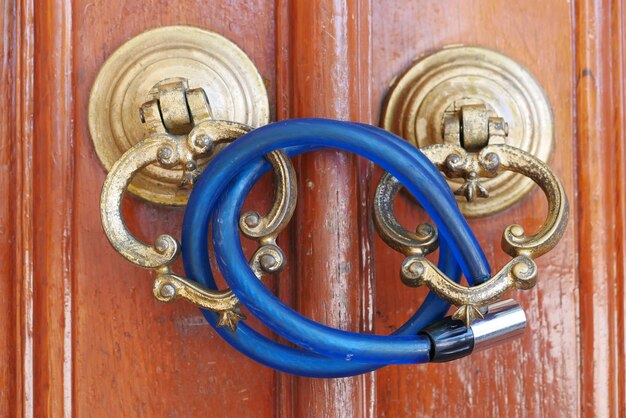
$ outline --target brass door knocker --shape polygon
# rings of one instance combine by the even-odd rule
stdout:
[[[449,361],[519,336],[527,321],[518,303],[499,299],[512,288],[528,289],[536,283],[537,267],[533,259],[552,249],[564,233],[569,209],[562,185],[535,150],[511,145],[507,137],[520,135],[519,120],[534,128],[533,142],[539,132],[551,132],[551,125],[533,111],[548,104],[539,102],[514,115],[511,129],[499,115],[501,108],[489,100],[502,92],[491,90],[479,63],[478,80],[465,90],[456,81],[446,88],[447,72],[431,69],[440,78],[426,95],[423,90],[430,82],[414,82],[415,73],[399,79],[388,101],[383,120],[413,124],[420,135],[434,139],[427,124],[438,118],[442,142],[416,149],[394,134],[371,126],[321,119],[296,119],[267,125],[269,112],[265,87],[255,67],[240,49],[221,36],[195,28],[171,27],[145,32],[121,47],[104,65],[94,85],[90,101],[90,127],[97,153],[108,172],[101,194],[101,217],[104,231],[115,250],[132,263],[156,271],[153,287],[154,298],[165,303],[184,298],[204,309],[205,317],[231,345],[254,359],[279,370],[305,376],[338,377],[368,372],[384,365]],[[303,317],[276,298],[258,279],[282,270],[286,257],[275,241],[293,215],[297,197],[297,181],[289,156],[330,146],[363,155],[389,171],[381,179],[375,193],[373,221],[384,242],[406,256],[401,268],[401,280],[409,286],[427,285],[440,299],[431,297],[398,332],[388,336],[370,335],[336,330]],[[490,266],[440,172],[452,183],[461,179],[454,192],[468,202],[462,208],[470,215],[486,215],[512,205],[508,193],[519,199],[530,189],[525,181],[519,192],[507,172],[521,174],[540,186],[548,198],[548,218],[537,232],[528,236],[519,224],[506,228],[501,246],[514,258],[490,278]],[[120,207],[126,190],[152,203],[187,207],[180,242],[171,235],[160,235],[152,246],[135,238],[124,221]],[[414,234],[397,222],[392,203],[402,187],[395,174],[427,209],[438,225],[420,224]],[[246,193],[270,166],[274,175],[274,202],[265,216],[253,211],[241,213]],[[251,329],[240,307],[244,307],[271,330],[298,347],[276,341]],[[214,280],[209,252],[209,228],[217,265],[229,288],[219,289]],[[504,74],[519,72],[510,62],[480,50],[472,50],[483,58],[473,60],[484,64],[485,56],[500,63]],[[241,235],[257,241],[258,248],[249,260],[242,253]],[[175,273],[172,266],[182,252],[187,278]],[[439,247],[441,242],[439,267],[424,257]],[[452,317],[442,319],[447,302],[459,308]],[[458,284],[463,269],[470,283],[485,281],[469,288]],[[531,83],[514,94],[512,99],[538,89]],[[473,204],[493,199],[496,203],[474,210]],[[472,51],[460,50],[463,62],[472,60]],[[420,100],[420,106],[402,105],[405,98]],[[488,93],[467,98],[467,92],[482,92]],[[551,143],[539,148],[551,151]]]
[[[264,86],[254,66],[241,50],[229,41],[216,34],[189,27],[168,27],[145,32],[121,47],[103,67],[94,85],[90,102],[90,125],[98,153],[106,168],[122,144],[128,147],[110,167],[101,195],[101,218],[104,231],[115,250],[132,263],[157,271],[153,288],[155,298],[165,303],[181,298],[221,315],[220,324],[235,330],[239,320],[245,318],[239,308],[239,301],[230,290],[211,291],[188,279],[172,272],[172,264],[179,258],[180,244],[170,235],[160,235],[153,245],[142,243],[128,230],[121,214],[122,197],[129,187],[135,195],[158,204],[183,205],[203,166],[224,147],[239,137],[251,131],[252,127],[244,123],[215,119],[215,110],[224,115],[235,113],[244,120],[258,124],[268,122],[267,98]],[[284,255],[275,242],[276,236],[288,223],[294,211],[297,191],[293,166],[281,150],[267,155],[276,176],[276,196],[272,208],[264,217],[253,211],[242,216],[241,229],[244,235],[259,242],[260,246],[250,260],[250,266],[260,279],[265,274],[279,272],[284,264]],[[210,104],[205,89],[201,87],[189,88],[190,80],[184,77],[197,77],[192,81],[196,86],[211,83],[201,77],[215,72],[227,78],[244,80],[228,87],[232,109]],[[172,54],[185,54],[185,48],[190,48],[198,55],[197,45],[203,40],[202,50],[208,56],[201,66],[181,67],[171,60]],[[143,96],[145,101],[133,114],[144,129],[137,129],[133,122],[126,122],[126,109]],[[117,128],[107,115],[119,111],[124,139],[116,138]],[[137,52],[144,50],[145,42],[163,41],[158,48],[137,57]],[[143,94],[139,89],[154,77],[164,77]],[[131,146],[130,142],[141,135],[143,139]],[[133,92],[136,96],[122,95],[117,92]],[[209,59],[216,52],[221,54],[213,60]],[[134,184],[139,173],[144,177]],[[247,103],[259,103],[252,109]]]
[[[452,318],[463,320],[468,328],[474,320],[484,317],[481,308],[499,299],[510,289],[529,289],[536,284],[537,266],[533,260],[551,250],[563,236],[568,220],[568,202],[562,185],[547,164],[524,147],[546,159],[551,151],[553,138],[550,111],[545,96],[530,74],[513,61],[493,51],[468,47],[453,47],[419,60],[392,86],[383,117],[383,127],[395,130],[417,145],[433,143],[419,148],[449,180],[455,194],[467,202],[461,207],[470,215],[483,216],[500,211],[519,200],[529,191],[528,182],[511,177],[493,185],[496,189],[496,205],[482,204],[478,213],[471,205],[480,200],[489,201],[491,194],[489,179],[500,179],[505,172],[521,174],[539,186],[548,198],[548,217],[536,233],[527,235],[523,227],[515,224],[506,228],[502,237],[502,249],[514,258],[488,280],[478,286],[466,287],[451,281],[424,256],[436,248],[436,230],[430,225],[422,223],[414,234],[402,227],[393,214],[393,201],[400,187],[398,181],[389,174],[383,175],[377,188],[374,208],[376,229],[386,243],[406,256],[401,268],[401,279],[408,286],[427,286],[440,297],[459,308]],[[528,136],[527,141],[516,138],[509,142],[510,125],[497,115],[496,109],[513,116],[515,134]],[[424,240],[430,243],[426,252],[421,244]],[[515,99],[533,97],[533,102]],[[510,146],[507,142],[517,143],[522,147]],[[461,179],[460,185],[454,185],[455,179]]]

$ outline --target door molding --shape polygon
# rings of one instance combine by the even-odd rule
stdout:
[[[625,91],[624,87],[626,56],[624,17],[626,11],[623,0],[603,1],[576,1],[574,13],[576,24],[575,42],[576,58],[575,68],[576,104],[577,202],[578,207],[577,232],[578,238],[579,292],[581,399],[582,416],[624,416],[626,411],[624,319],[625,312],[624,293],[626,230],[625,176],[626,112]]]

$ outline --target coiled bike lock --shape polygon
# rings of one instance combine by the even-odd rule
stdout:
[[[538,268],[534,260],[552,249],[564,234],[568,216],[567,197],[559,180],[545,163],[554,137],[547,101],[529,76],[524,84],[513,83],[504,90],[524,90],[517,96],[537,99],[512,102],[521,114],[509,111],[500,114],[485,100],[503,94],[499,83],[488,83],[479,88],[465,80],[476,64],[459,73],[449,62],[488,62],[489,72],[500,67],[507,74],[521,74],[509,59],[479,48],[448,48],[421,61],[394,82],[381,119],[382,126],[405,137],[421,149],[384,130],[361,124],[320,119],[289,120],[266,125],[269,121],[269,103],[263,80],[252,62],[236,45],[219,35],[195,28],[173,27],[151,30],[129,41],[108,60],[94,84],[90,98],[90,131],[96,152],[108,173],[102,189],[100,211],[103,229],[114,249],[130,262],[156,272],[152,290],[155,298],[164,303],[184,299],[200,307],[217,332],[239,351],[272,368],[302,376],[333,377],[356,375],[387,365],[450,361],[519,336],[527,321],[519,304],[502,297],[513,289],[530,289],[536,284]],[[281,302],[260,281],[265,275],[279,272],[288,261],[277,243],[278,234],[289,224],[297,203],[297,174],[289,158],[322,148],[336,148],[361,155],[384,169],[373,198],[372,223],[385,244],[404,255],[399,278],[409,287],[427,286],[431,291],[413,316],[389,336],[363,334],[334,329],[306,318]],[[502,249],[513,258],[493,274],[449,187],[467,200],[460,207],[468,216],[491,214],[510,206],[529,192],[534,183],[541,188],[548,200],[546,221],[531,235],[518,224],[509,225],[502,234]],[[144,243],[129,231],[120,208],[126,191],[157,205],[186,206],[181,245],[175,236],[161,235],[152,243]],[[410,232],[396,218],[392,204],[402,186],[425,209],[435,225],[422,224]],[[274,203],[264,216],[253,211],[241,213],[242,204],[254,183],[271,168],[274,175]],[[239,80],[229,84],[225,97],[210,96],[200,85],[211,85],[214,78],[198,79],[199,74],[216,74],[221,80]],[[184,44],[193,45],[193,62],[207,70],[198,72],[170,58]],[[244,319],[247,312],[289,343],[284,345],[250,328]],[[408,94],[418,85],[427,90],[456,92],[439,100],[421,102],[425,95]],[[244,257],[239,234],[259,243],[249,261]],[[218,289],[210,268],[219,268],[230,289]],[[175,263],[182,251],[187,277],[175,273]],[[441,77],[430,77],[430,69],[453,72],[440,85]],[[126,112],[138,103],[144,103],[139,107],[141,124]],[[538,143],[534,154],[512,145]],[[439,248],[439,263],[435,265],[425,256]],[[209,261],[209,240],[214,244],[216,266]],[[228,101],[228,106],[210,106],[209,98]],[[152,49],[154,35],[163,38],[162,48]],[[444,317],[452,304],[457,308],[450,317]],[[147,80],[160,80],[146,91]],[[533,126],[522,133],[515,126]],[[469,286],[460,283],[463,275]]]
[[[271,367],[294,374],[319,377],[347,376],[371,370],[386,364],[421,363],[449,358],[448,350],[469,355],[474,345],[472,329],[463,327],[464,333],[436,333],[438,325],[431,324],[443,316],[450,306],[430,294],[416,315],[390,337],[352,333],[330,328],[307,319],[287,307],[267,290],[250,269],[241,249],[238,227],[239,212],[247,193],[256,181],[270,167],[261,157],[274,149],[285,148],[291,157],[316,147],[332,147],[355,152],[370,159],[399,179],[419,201],[437,225],[441,239],[440,269],[450,276],[459,278],[458,264],[462,267],[471,283],[490,277],[489,267],[481,249],[454,201],[449,189],[442,184],[439,173],[419,151],[394,135],[382,130],[351,123],[317,119],[305,119],[280,122],[260,128],[240,138],[215,157],[196,183],[186,210],[182,238],[183,259],[188,277],[212,289],[216,288],[208,258],[208,223],[213,216],[213,240],[220,270],[231,288],[243,304],[269,328],[300,347],[296,349],[272,341],[242,323],[234,333],[215,326],[218,320],[214,312],[204,311],[208,320],[229,343],[248,356]],[[449,325],[458,328],[458,321],[440,323],[447,329]],[[452,347],[446,351],[436,348],[443,345]],[[418,332],[429,324],[424,334]]]

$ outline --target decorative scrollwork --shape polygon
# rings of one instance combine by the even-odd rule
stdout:
[[[185,299],[203,308],[213,311],[218,312],[220,316],[219,326],[228,326],[232,331],[236,330],[238,321],[247,318],[241,312],[238,299],[230,290],[224,291],[212,291],[203,287],[192,281],[177,275],[168,273],[158,275],[153,284],[153,292],[156,299],[162,302],[171,302],[179,298]]]
[[[133,263],[146,268],[158,268],[172,264],[179,253],[179,244],[173,237],[166,235],[160,236],[153,246],[142,243],[133,236],[127,228],[121,214],[121,204],[123,196],[134,175],[142,168],[155,163],[167,168],[181,165],[185,167],[195,166],[198,158],[208,156],[214,147],[231,141],[250,131],[250,127],[232,122],[216,121],[205,121],[194,128],[187,137],[166,134],[164,127],[130,149],[113,165],[104,183],[101,198],[101,217],[104,230],[112,245],[120,254]],[[149,107],[156,106],[156,103],[151,103]],[[183,175],[189,178],[188,172]],[[181,179],[181,185],[186,180]]]
[[[267,274],[274,274],[279,272],[283,269],[285,261],[285,256],[281,249],[275,243],[271,243],[260,246],[255,252],[249,261],[250,268],[259,279],[260,279]]]
[[[272,207],[266,216],[261,216],[255,211],[246,212],[240,217],[239,228],[246,237],[257,240],[261,246],[252,257],[250,261],[251,268],[260,279],[264,273],[277,273],[283,269],[285,256],[276,244],[276,237],[288,223],[294,213],[297,199],[297,186],[295,180],[295,170],[284,152],[277,151],[266,156],[273,168],[275,181],[275,199]]]
[[[505,252],[511,256],[526,255],[532,258],[536,258],[551,250],[558,242],[564,234],[567,223],[569,208],[566,195],[560,181],[546,164],[532,155],[518,148],[502,144],[498,144],[486,146],[478,153],[468,153],[460,146],[449,144],[440,144],[423,148],[422,152],[443,172],[450,178],[462,177],[467,179],[473,172],[477,177],[492,178],[506,171],[518,173],[530,178],[544,191],[548,202],[548,214],[544,223],[535,234],[528,236],[520,225],[512,225],[506,228],[502,240],[502,245]]]
[[[402,263],[401,276],[403,282],[408,285],[414,287],[426,285],[441,298],[460,308],[453,314],[453,318],[464,321],[468,327],[475,320],[483,317],[480,307],[496,301],[511,289],[530,289],[536,284],[537,268],[535,262],[526,256],[520,256],[513,259],[491,278],[486,282],[474,287],[466,287],[452,281],[441,272],[435,265],[425,258],[417,256],[410,256]]]
[[[385,243],[395,250],[407,256],[414,255],[424,256],[434,251],[438,246],[438,236],[436,228],[430,224],[426,223],[420,224],[416,229],[414,234],[402,226],[395,216],[393,205],[394,200],[402,186],[400,182],[389,173],[385,173],[381,179],[375,193],[374,204],[374,224],[379,234]]]
[[[464,178],[465,182],[456,193],[465,195],[468,200],[488,196],[488,192],[480,183],[480,178],[492,178],[505,171],[517,172],[530,178],[544,191],[548,201],[548,217],[536,233],[527,236],[521,226],[514,224],[505,229],[502,240],[503,250],[514,258],[489,280],[477,286],[466,287],[453,282],[424,257],[424,240],[418,240],[400,225],[393,214],[393,199],[400,186],[397,180],[387,173],[383,176],[377,188],[374,208],[375,212],[374,219],[379,234],[388,245],[407,256],[401,267],[401,279],[406,285],[414,287],[425,285],[440,297],[459,308],[454,315],[455,319],[463,320],[468,327],[474,319],[482,318],[481,307],[498,300],[511,289],[529,289],[536,284],[537,266],[533,260],[551,250],[563,236],[568,218],[568,202],[562,185],[547,165],[530,154],[517,148],[502,144],[485,146],[480,152],[470,153],[461,147],[453,144],[438,144],[421,149],[423,153],[444,173],[450,178]]]
[[[230,290],[211,291],[190,280],[172,273],[171,266],[180,254],[180,245],[174,237],[162,234],[152,246],[141,242],[128,230],[121,213],[122,198],[134,175],[143,168],[151,164],[156,164],[165,168],[182,168],[181,188],[191,187],[200,173],[198,161],[212,156],[218,149],[250,131],[250,127],[234,122],[213,120],[204,91],[199,88],[186,91],[187,106],[192,118],[193,126],[188,135],[175,135],[168,133],[162,119],[158,100],[147,101],[142,107],[141,112],[149,136],[130,149],[113,165],[104,183],[101,198],[101,217],[104,230],[110,242],[117,252],[133,263],[146,268],[156,269],[158,273],[153,286],[154,295],[159,301],[168,302],[182,298],[202,307],[219,313],[221,317],[218,326],[227,326],[235,332],[239,320],[244,319],[238,299]],[[274,151],[267,156],[274,169],[276,180],[275,202],[268,214],[262,217],[255,212],[246,214],[242,218],[242,230],[246,236],[257,238],[262,245],[250,260],[251,267],[259,279],[265,274],[280,271],[284,264],[284,255],[275,242],[276,237],[290,220],[295,208],[296,198],[295,172],[286,154],[281,151]]]

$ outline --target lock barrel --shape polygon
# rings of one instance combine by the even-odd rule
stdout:
[[[475,320],[468,329],[463,322],[449,317],[430,325],[423,329],[419,334],[428,336],[431,341],[431,362],[446,362],[467,356],[474,352],[480,351],[506,343],[520,337],[524,332],[526,325],[526,315],[519,304],[513,298],[488,305],[482,311],[484,318]]]

